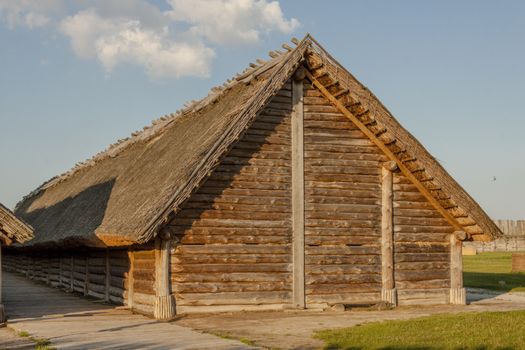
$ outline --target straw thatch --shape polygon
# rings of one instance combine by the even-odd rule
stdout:
[[[407,145],[429,174],[434,177],[446,194],[452,197],[455,203],[451,209],[454,214],[473,221],[480,231],[478,236],[488,238],[499,235],[499,230],[475,202],[450,176],[438,163],[391,115],[370,92],[324,51],[308,34],[293,50],[286,46],[287,52],[271,52],[272,59],[251,67],[221,87],[213,89],[209,96],[192,104],[179,113],[159,119],[151,126],[118,143],[67,173],[50,180],[25,198],[17,206],[16,213],[34,226],[37,236],[28,245],[88,245],[92,246],[121,245],[146,242],[155,236],[160,228],[171,218],[182,203],[206,178],[235,141],[239,139],[257,114],[307,57],[313,57],[331,68],[330,73],[345,84],[364,105],[368,105],[375,117],[399,143]]]
[[[16,217],[14,213],[10,210],[0,203],[0,241],[4,244],[9,245],[13,242],[23,243],[29,240],[33,237],[33,228],[29,225],[20,219]]]

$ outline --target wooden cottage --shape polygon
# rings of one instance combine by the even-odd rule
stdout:
[[[20,243],[24,242],[32,238],[33,229],[28,225],[19,219],[7,208],[0,203],[0,325],[4,324],[6,319],[4,309],[2,302],[2,247],[5,246],[10,245],[15,242]]]
[[[393,304],[466,303],[462,280],[461,245],[464,240],[491,240],[501,232],[480,207],[411,134],[403,128],[374,95],[324,50],[309,34],[301,41],[293,39],[294,47],[283,45],[284,51],[272,51],[270,61],[261,60],[178,113],[160,119],[65,174],[50,180],[21,201],[15,212],[35,227],[35,238],[9,258],[10,267],[42,281],[99,298],[128,305],[137,311],[167,320],[177,313],[206,311],[299,308],[322,308],[335,304],[371,304],[383,301]]]

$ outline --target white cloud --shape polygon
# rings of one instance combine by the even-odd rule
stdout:
[[[190,31],[198,36],[202,36],[215,43],[226,44],[238,44],[255,43],[259,41],[261,33],[268,33],[272,31],[278,31],[284,33],[290,33],[299,26],[298,20],[294,18],[286,20],[277,1],[268,2],[264,0],[167,0],[173,9],[167,13],[173,20],[190,23]]]
[[[0,19],[6,21],[9,28],[12,29],[19,26],[24,26],[32,29],[48,25],[52,21],[48,14],[58,10],[62,4],[62,0],[40,0],[36,1],[26,0],[0,0]]]
[[[163,77],[198,76],[208,76],[210,64],[215,52],[200,43],[191,44],[172,40],[167,27],[160,29],[145,28],[140,21],[126,18],[103,18],[93,9],[87,9],[63,20],[60,25],[61,31],[71,39],[72,46],[76,54],[82,58],[97,58],[108,72],[112,71],[115,66],[120,63],[131,63],[143,66],[149,75],[156,78]]]
[[[112,72],[118,65],[126,63],[142,66],[151,77],[209,76],[212,59],[215,55],[213,47],[217,45],[238,45],[258,43],[262,36],[272,32],[289,33],[298,27],[299,22],[293,18],[288,20],[284,16],[278,1],[258,0],[165,0],[169,10],[164,11],[152,2],[144,0],[77,0],[73,1],[57,0],[0,0],[0,21],[5,21],[10,29],[20,26],[31,28],[47,27],[57,29],[69,38],[74,52],[80,59],[97,59],[107,72]]]

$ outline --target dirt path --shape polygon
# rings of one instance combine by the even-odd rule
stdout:
[[[201,332],[231,336],[237,339],[249,339],[259,346],[267,348],[294,349],[318,349],[323,343],[311,337],[316,330],[333,328],[348,327],[367,322],[406,319],[441,313],[452,313],[463,312],[525,310],[525,293],[509,293],[501,294],[478,290],[469,290],[470,305],[464,306],[401,307],[387,311],[356,310],[341,312],[290,311],[230,313],[187,316],[170,323],[160,323],[146,317],[131,314],[128,310],[111,307],[32,282],[22,277],[5,272],[5,303],[9,318],[9,326],[18,332],[26,331],[36,338],[50,339],[53,347],[61,349],[235,349],[243,350],[254,348],[233,340],[225,339]],[[0,349],[32,348],[13,333],[0,330]],[[3,343],[20,341],[9,347]]]
[[[127,310],[98,303],[42,285],[33,282],[23,277],[9,273],[4,273],[4,302],[9,319],[7,326],[17,332],[25,331],[33,337],[51,340],[51,346],[60,349],[202,349],[243,350],[254,349],[238,341],[225,339],[195,331],[182,325],[171,323],[161,323],[149,318],[131,313]],[[9,346],[0,344],[0,348],[17,349],[16,344]],[[12,335],[2,331],[1,335]]]
[[[471,290],[469,294],[470,306],[458,306],[450,305],[419,307],[400,307],[393,310],[385,311],[356,310],[341,312],[312,312],[306,311],[296,312],[257,312],[237,314],[196,315],[185,317],[175,323],[208,332],[224,334],[239,338],[246,338],[254,341],[256,345],[270,348],[291,349],[317,349],[322,347],[323,343],[312,338],[313,333],[317,330],[355,326],[367,322],[407,319],[441,313],[475,312],[480,311],[505,311],[525,309],[525,293],[508,293],[500,295],[480,290]]]
[[[0,350],[12,350],[10,349],[24,350],[35,349],[35,343],[31,340],[26,337],[21,337],[13,330],[7,327],[2,327],[4,328],[0,328]]]

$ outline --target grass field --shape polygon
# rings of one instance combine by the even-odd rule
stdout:
[[[349,328],[322,331],[315,333],[317,338],[325,341],[325,349],[368,350],[399,350],[403,349],[416,350],[453,349],[470,350],[501,349],[499,350],[525,349],[525,311],[514,311],[512,312],[493,312],[450,314],[445,314],[403,321],[389,321],[366,324]]]
[[[321,331],[316,334],[316,338],[325,341],[326,349],[367,350],[371,349],[384,350],[397,350],[406,349],[411,350],[436,349],[486,350],[490,349],[509,350],[525,349],[525,311],[515,311],[513,312],[491,312],[452,314],[444,314],[404,321],[389,321],[366,324],[349,328]],[[464,256],[464,286],[501,291],[525,291],[525,273],[511,273],[511,253],[483,253],[475,256]]]
[[[473,256],[463,256],[464,272],[464,285],[467,287],[481,288],[500,291],[525,291],[525,274],[521,273],[511,273],[511,253],[499,252],[489,252],[480,254]]]

